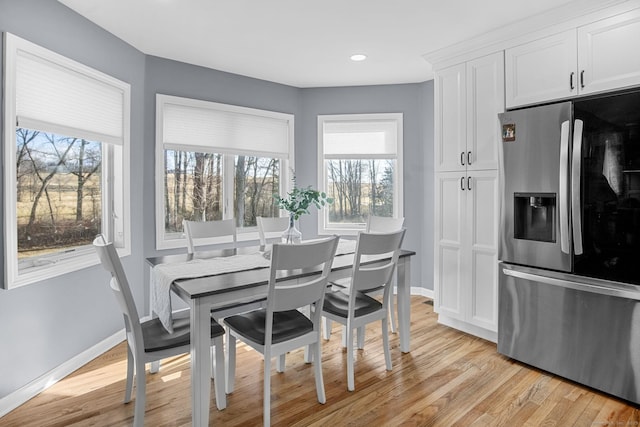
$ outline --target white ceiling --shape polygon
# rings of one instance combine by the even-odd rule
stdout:
[[[224,71],[299,87],[347,86],[422,82],[432,78],[432,69],[422,55],[478,36],[570,2],[565,0],[326,0],[313,2],[302,0],[57,0],[144,53]],[[366,53],[368,60],[354,63],[348,57],[355,53]]]

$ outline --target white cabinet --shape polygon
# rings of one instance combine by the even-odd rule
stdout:
[[[434,235],[436,241],[435,288],[435,307],[438,313],[440,322],[489,339],[495,339],[491,334],[497,332],[497,297],[498,269],[497,265],[498,205],[499,197],[498,172],[493,170],[471,172],[467,177],[462,177],[456,172],[443,172],[436,175],[436,227]],[[477,328],[483,329],[484,333]]]
[[[498,156],[499,130],[498,113],[504,112],[504,65],[502,51],[438,71],[435,78],[436,119],[435,126],[436,135],[435,152],[436,165],[435,214],[435,275],[434,280],[435,306],[440,322],[495,341],[497,328],[497,279],[498,197]]]
[[[436,121],[435,125],[436,141],[435,157],[437,171],[474,170],[497,169],[498,165],[497,142],[499,131],[497,113],[504,111],[504,64],[502,51],[442,70],[436,73],[435,97],[436,101]]]
[[[634,10],[557,34],[504,50],[505,52],[506,108],[538,103],[575,96],[607,91],[640,85],[640,37],[640,10]]]

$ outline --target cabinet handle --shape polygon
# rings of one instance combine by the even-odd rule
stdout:
[[[461,152],[460,157],[460,161],[461,165],[465,166],[463,165],[465,165],[464,160],[464,152]]]
[[[463,191],[465,190],[464,185],[464,177],[461,177],[460,184],[461,190]]]
[[[471,177],[469,177],[471,176],[467,177],[467,188],[470,192],[472,189],[470,183]]]
[[[570,75],[570,90],[574,90],[574,78],[575,72],[571,72]]]
[[[580,76],[580,82],[581,88],[583,88],[585,87],[584,80],[584,72],[586,71],[582,70],[581,69]]]
[[[471,151],[468,151],[467,156],[467,164],[470,165],[472,164],[471,157]]]

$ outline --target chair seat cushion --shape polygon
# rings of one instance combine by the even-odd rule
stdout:
[[[173,333],[169,333],[163,326],[158,318],[154,318],[141,324],[145,348],[145,352],[152,352],[164,350],[190,344],[190,316],[189,311],[173,313]],[[211,338],[224,335],[224,328],[211,317]]]
[[[336,316],[346,318],[348,315],[349,295],[341,290],[335,290],[326,293],[323,305],[323,311],[336,315]],[[355,301],[355,317],[359,317],[382,309],[382,305],[379,301],[360,292],[357,291]]]
[[[313,331],[313,324],[309,318],[297,310],[289,310],[291,311],[275,312],[273,315],[273,324],[272,343],[277,343],[289,340]],[[263,345],[265,344],[265,330],[266,310],[261,309],[246,313],[229,317],[223,320],[229,327],[243,337]]]

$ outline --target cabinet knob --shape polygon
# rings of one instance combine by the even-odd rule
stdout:
[[[460,157],[460,162],[463,167],[465,165],[464,160],[464,152],[461,152]]]
[[[468,151],[467,154],[467,164],[470,165],[472,164],[471,157],[471,151]]]
[[[461,177],[460,182],[460,186],[462,191],[464,191],[465,190],[464,185],[464,177]]]
[[[582,70],[581,69],[580,76],[580,82],[581,88],[583,88],[585,87],[584,80],[584,72],[586,71]]]
[[[471,180],[471,179],[470,175],[468,178],[467,176],[467,189],[470,190],[472,189],[470,184]]]

